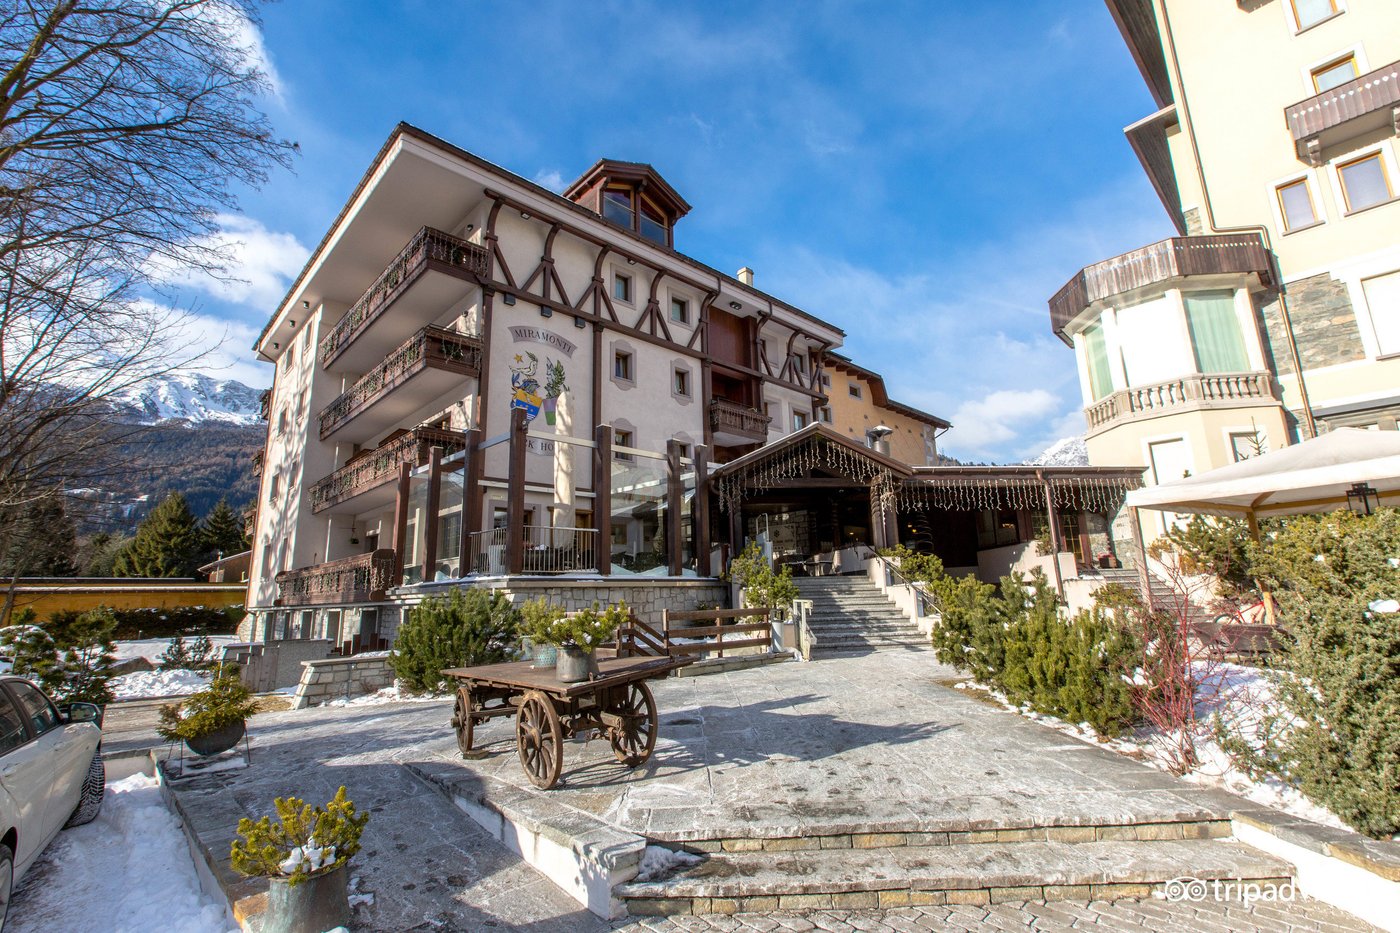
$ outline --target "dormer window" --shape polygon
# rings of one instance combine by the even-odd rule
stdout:
[[[633,205],[632,192],[628,189],[609,188],[604,191],[603,202],[603,216],[607,219],[626,227],[633,228],[635,218]]]
[[[643,236],[661,245],[669,245],[670,240],[669,229],[662,212],[656,207],[643,195],[641,199],[640,212],[638,219],[638,231]]]
[[[690,210],[690,206],[649,164],[611,160],[601,160],[563,192],[565,197],[598,213],[605,219],[663,246],[672,246],[672,233],[675,223]]]

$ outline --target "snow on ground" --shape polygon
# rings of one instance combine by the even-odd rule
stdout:
[[[26,876],[23,886],[15,893],[5,929],[9,933],[147,933],[158,930],[185,933],[224,933],[239,930],[226,905],[209,897],[200,889],[188,844],[177,821],[164,804],[155,779],[139,774],[108,785],[102,813],[93,823],[62,832]]]
[[[187,695],[202,689],[209,684],[210,677],[208,673],[180,669],[167,671],[140,671],[116,677],[111,680],[114,699],[121,700]]]
[[[172,639],[162,638],[116,641],[116,660],[121,661],[143,656],[155,665],[168,647]],[[239,639],[233,635],[212,635],[209,639],[214,648],[214,658],[222,657],[223,648],[228,644],[239,643]],[[189,636],[184,639],[186,646],[190,645],[196,636]]]
[[[693,854],[658,846],[647,846],[644,850],[635,881],[644,882],[666,877],[674,872],[691,866],[701,861],[701,857]]]
[[[1211,674],[1211,682],[1198,688],[1196,751],[1201,764],[1184,778],[1199,784],[1220,788],[1255,802],[1301,818],[1337,828],[1348,828],[1336,815],[1306,798],[1299,790],[1272,776],[1257,781],[1236,767],[1229,754],[1216,742],[1211,725],[1218,715],[1231,733],[1245,738],[1257,747],[1256,733],[1264,713],[1279,706],[1268,673],[1255,667],[1221,662]],[[970,680],[953,685],[959,689],[981,691],[1008,709],[1065,734],[1145,762],[1163,770],[1169,770],[1164,738],[1154,727],[1142,727],[1113,739],[1101,739],[1087,723],[1074,724],[1012,704],[1003,694]]]
[[[379,690],[375,693],[349,697],[342,697],[311,708],[325,707],[368,706],[407,702],[434,702],[451,698],[451,694],[413,694],[403,687],[401,681],[396,681],[393,685]]]

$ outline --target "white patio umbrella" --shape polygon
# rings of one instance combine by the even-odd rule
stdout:
[[[1129,492],[1125,504],[1131,508],[1150,508],[1159,511],[1241,517],[1253,524],[1257,518],[1277,515],[1328,512],[1348,507],[1347,491],[1360,482],[1372,487],[1382,505],[1400,505],[1400,431],[1376,431],[1352,428],[1340,428],[1304,442],[1194,476]]]

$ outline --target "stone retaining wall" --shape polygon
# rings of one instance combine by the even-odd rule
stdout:
[[[394,674],[388,663],[387,654],[372,654],[302,662],[303,672],[293,700],[293,709],[300,709],[342,698],[368,694],[393,684]]]

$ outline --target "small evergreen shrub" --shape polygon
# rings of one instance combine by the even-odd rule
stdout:
[[[1268,721],[1265,747],[1252,765],[1279,774],[1359,831],[1380,839],[1400,831],[1400,614],[1393,601],[1400,598],[1400,511],[1387,508],[1364,518],[1345,512],[1289,518],[1250,553],[1259,580],[1277,597],[1280,619],[1290,637],[1279,663],[1278,695],[1287,713]]]
[[[244,818],[239,821],[237,831],[241,839],[234,840],[231,847],[231,864],[234,869],[245,876],[259,876],[285,879],[289,885],[296,885],[314,876],[327,873],[344,864],[360,850],[360,839],[369,818],[369,813],[357,814],[344,786],[340,786],[334,798],[323,807],[313,807],[294,797],[273,799],[278,820],[275,824],[267,815],[256,821]]]
[[[792,577],[791,568],[786,566],[775,572],[757,543],[751,543],[742,553],[731,560],[728,573],[730,581],[742,587],[745,608],[766,608],[779,617],[785,617],[792,603],[801,595]]]
[[[1251,564],[1251,537],[1246,524],[1242,520],[1194,515],[1185,526],[1171,525],[1163,537],[1153,542],[1148,551],[1159,558],[1166,552],[1174,552],[1179,559],[1182,572],[1189,574],[1209,574],[1218,582],[1218,595],[1229,600],[1258,599],[1258,592]]]
[[[521,614],[504,595],[477,588],[453,589],[448,596],[429,598],[412,609],[399,631],[389,663],[396,676],[408,690],[416,693],[439,692],[448,686],[448,680],[441,673],[442,669],[501,662],[514,658],[521,627]]]
[[[557,645],[555,639],[555,625],[565,614],[566,610],[562,605],[555,603],[543,596],[525,602],[519,607],[521,615],[521,634],[528,638],[533,645]]]
[[[257,704],[247,687],[243,683],[236,667],[230,666],[220,671],[206,688],[187,697],[181,703],[162,706],[159,713],[160,721],[156,732],[168,741],[186,741],[209,735],[236,723],[243,722],[257,711]]]
[[[187,645],[182,635],[177,634],[171,640],[169,644],[158,660],[158,669],[163,670],[206,670],[214,664],[214,649],[211,641],[205,634],[198,635]]]
[[[114,638],[121,640],[144,638],[171,638],[178,635],[183,636],[232,634],[245,614],[243,606],[219,607],[199,607],[123,609],[107,609],[115,623]],[[74,621],[82,613],[66,610],[51,614],[44,626],[57,632]]]
[[[630,611],[624,601],[600,611],[596,603],[592,607],[562,617],[554,623],[549,634],[549,643],[562,647],[576,647],[591,655],[598,647],[612,640],[620,626],[630,619]]]
[[[17,613],[17,619],[32,620],[0,630],[0,649],[14,656],[13,672],[31,678],[56,700],[62,702],[83,702],[105,705],[112,701],[111,668],[115,661],[114,620],[110,609],[100,608],[80,613],[67,613],[59,624],[51,622],[42,628],[32,624],[33,612]]]

